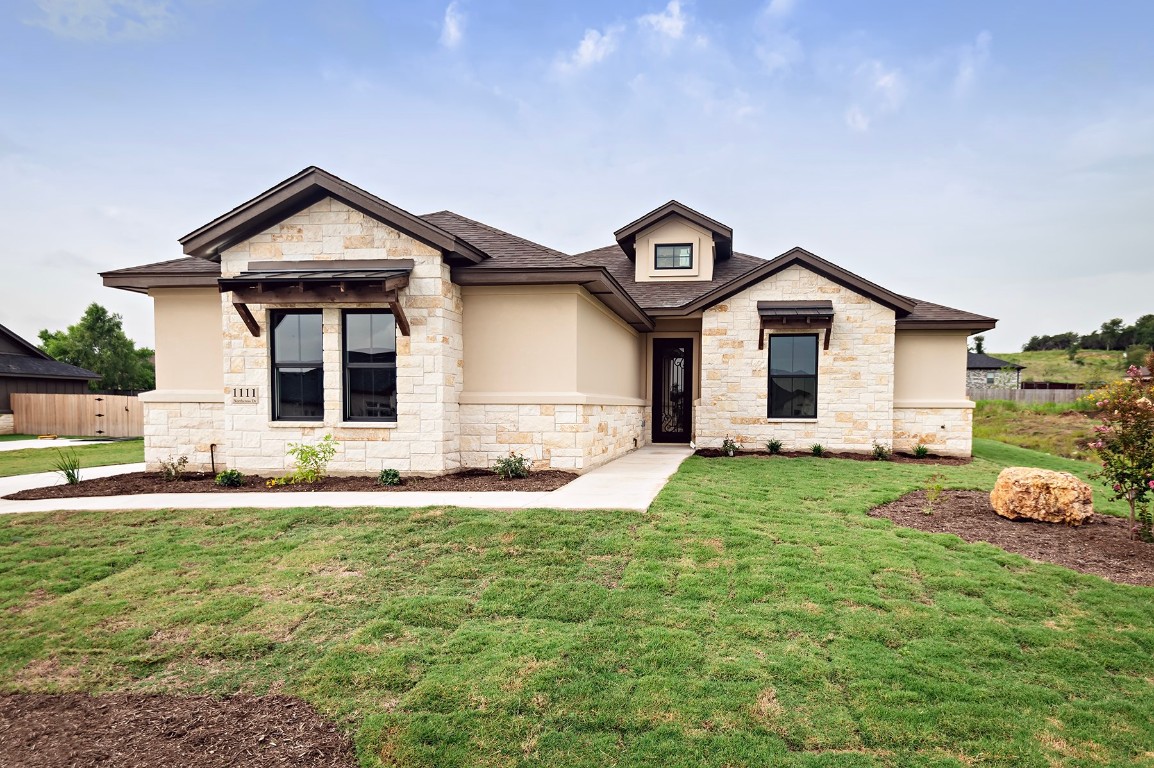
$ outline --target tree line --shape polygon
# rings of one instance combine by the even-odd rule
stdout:
[[[1027,352],[1034,351],[1083,349],[1102,350],[1129,350],[1133,347],[1141,347],[1148,351],[1154,348],[1154,314],[1147,314],[1140,317],[1131,325],[1126,325],[1121,318],[1115,318],[1102,323],[1101,327],[1089,334],[1079,334],[1073,331],[1051,335],[1032,336],[1021,350]]]
[[[89,382],[90,390],[150,390],[155,388],[154,351],[146,347],[138,347],[124,333],[121,315],[110,312],[97,303],[91,303],[77,323],[62,331],[43,329],[39,332],[40,349],[56,360],[78,366],[102,375],[100,380]]]

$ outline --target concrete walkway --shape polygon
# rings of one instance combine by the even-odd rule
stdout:
[[[60,448],[75,446],[106,444],[110,440],[58,438],[56,439],[35,439],[0,441],[0,452],[29,449]]]
[[[20,501],[0,500],[0,514],[13,513],[86,510],[285,508],[316,506],[345,508],[360,507],[411,507],[449,506],[500,509],[518,508],[647,510],[657,494],[692,450],[684,446],[650,445],[628,454],[582,476],[562,488],[548,492],[341,492],[213,493],[144,494],[139,495]],[[63,483],[57,472],[0,478],[0,497],[24,489]],[[145,470],[142,463],[82,469],[82,479]]]

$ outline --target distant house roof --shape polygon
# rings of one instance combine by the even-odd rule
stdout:
[[[99,379],[100,375],[82,368],[55,360],[32,344],[0,324],[0,337],[7,340],[13,348],[21,349],[16,353],[0,353],[0,377],[45,378],[82,380],[87,381]]]
[[[973,370],[997,370],[1008,369],[1021,370],[1026,367],[981,353],[968,352],[967,368]]]

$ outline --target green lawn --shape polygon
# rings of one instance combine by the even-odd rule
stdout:
[[[54,465],[60,458],[58,451],[67,455],[74,452],[81,461],[81,477],[84,478],[84,468],[129,463],[143,462],[143,441],[139,439],[82,446],[63,446],[57,449],[49,448],[33,448],[0,452],[0,477],[54,471]]]
[[[1086,472],[1088,465],[978,440],[979,460],[961,467],[823,460],[689,459],[647,513],[379,509],[80,513],[6,516],[0,525],[0,690],[280,691],[302,696],[353,733],[363,766],[955,766],[1154,765],[1154,589],[1118,585],[949,536],[918,533],[864,515],[866,510],[943,476],[950,487],[989,489],[1002,464],[1031,464]]]
[[[973,415],[973,433],[975,437],[995,440],[1060,456],[1096,462],[1095,452],[1087,450],[1078,443],[1093,436],[1093,427],[1101,423],[1086,412],[1085,403],[1056,404],[1050,403],[1032,405],[1000,400],[978,400]]]

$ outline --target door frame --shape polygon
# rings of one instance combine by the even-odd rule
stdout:
[[[694,348],[694,338],[688,335],[681,337],[654,337],[651,341],[651,439],[651,443],[687,443],[692,440],[693,430],[693,405],[695,389]],[[672,346],[682,346],[687,350],[685,371],[686,393],[686,431],[683,438],[680,434],[661,432],[659,426],[661,422],[660,413],[664,398],[659,387],[663,357],[659,349]]]

